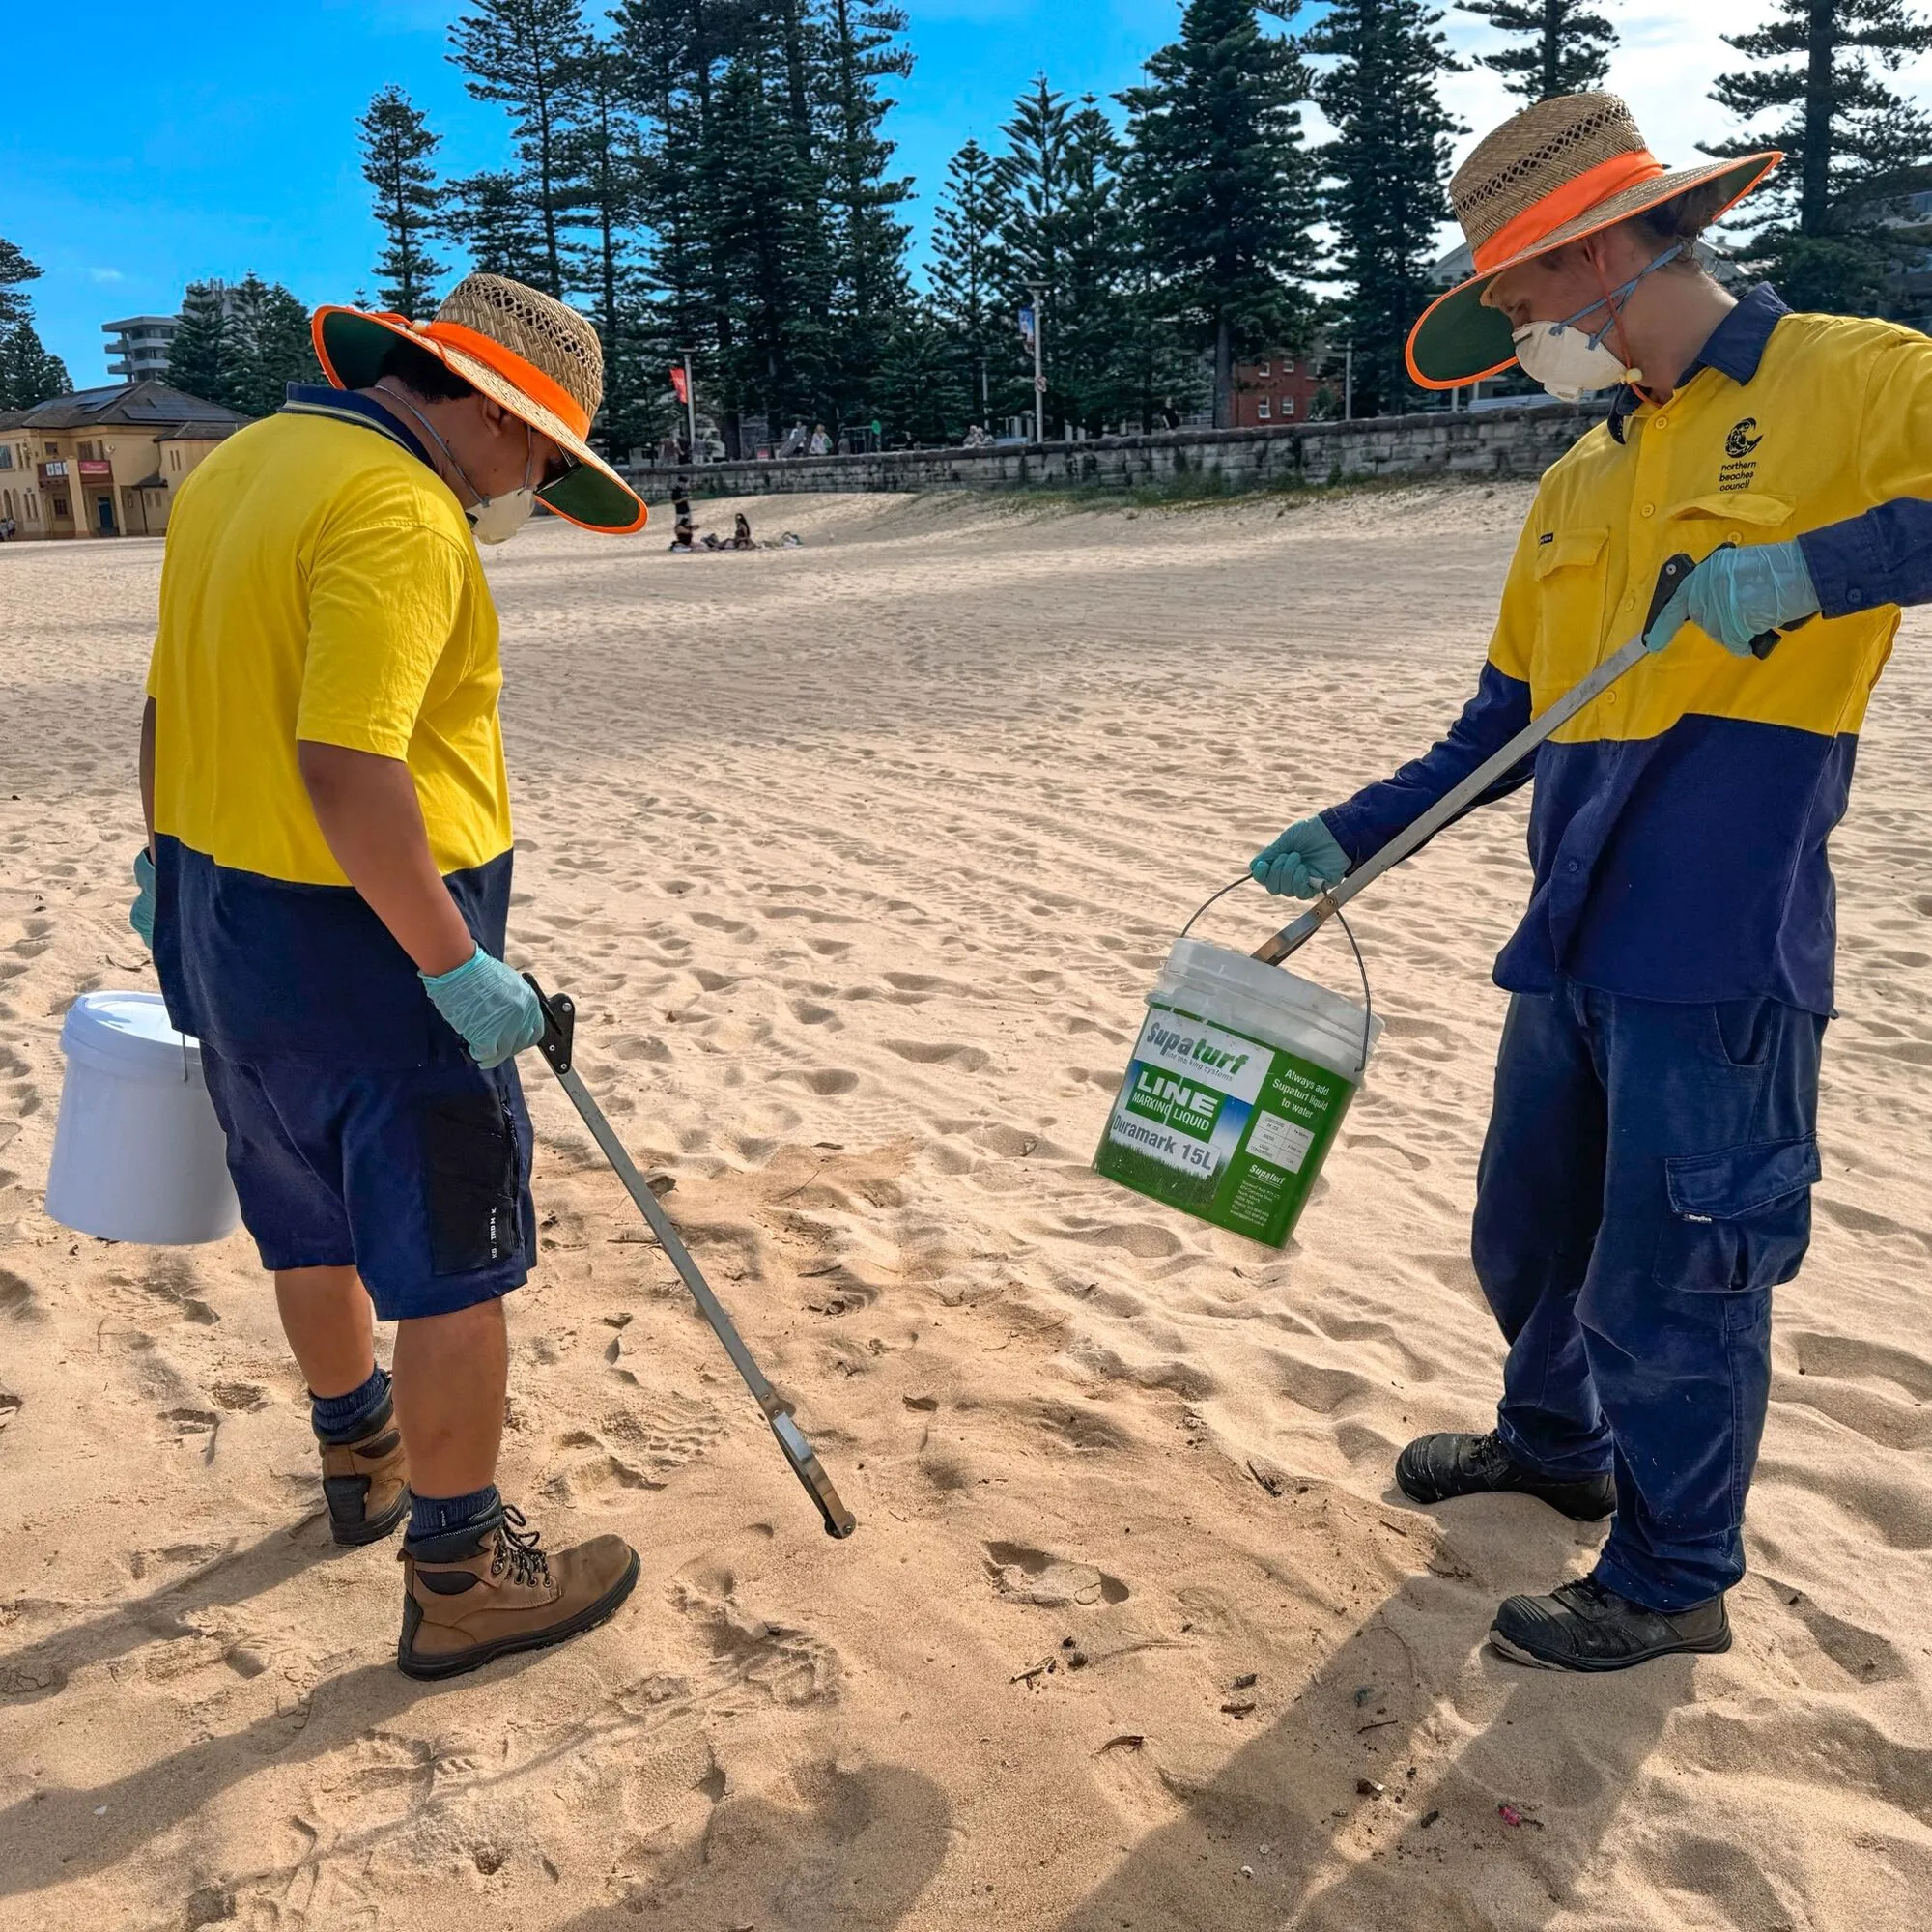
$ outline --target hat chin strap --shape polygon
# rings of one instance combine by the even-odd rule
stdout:
[[[1586,238],[1582,244],[1599,284],[1608,321],[1593,339],[1600,341],[1615,330],[1614,348],[1625,366],[1624,382],[1641,389],[1645,372],[1635,363],[1622,316],[1640,283],[1685,254],[1688,245],[1682,239],[1663,250],[1614,293],[1609,287],[1596,250],[1590,244],[1595,238]],[[1641,391],[1653,401],[1658,400],[1647,390]]]

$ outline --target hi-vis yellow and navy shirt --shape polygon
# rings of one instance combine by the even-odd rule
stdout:
[[[148,691],[156,705],[156,965],[175,1023],[235,1058],[324,1060],[333,1065],[416,1065],[430,1053],[432,1012],[412,962],[347,880],[321,833],[298,765],[298,741],[324,742],[403,761],[411,772],[435,861],[480,943],[501,952],[513,838],[500,726],[498,623],[466,516],[410,429],[373,401],[327,388],[294,387],[286,410],[230,438],[184,485],[170,521]]]
[[[1581,712],[1491,795],[1536,781],[1528,842],[1535,879],[1524,920],[1496,961],[1496,981],[1509,991],[1547,992],[1560,976],[1611,992],[1673,1003],[1768,997],[1821,1014],[1832,1010],[1835,932],[1827,839],[1846,809],[1860,728],[1899,623],[1897,604],[1932,593],[1921,554],[1932,506],[1892,500],[1932,496],[1932,340],[1887,323],[1788,312],[1769,288],[1756,289],[1722,321],[1669,402],[1656,407],[1631,393],[1547,473],[1516,550],[1480,688],[1448,736],[1423,757],[1322,815],[1351,861],[1370,855],[1643,627],[1662,563],[1679,551],[1700,560],[1718,548],[1803,537],[1824,615],[1788,636],[1769,660],[1738,659],[1691,627]]]

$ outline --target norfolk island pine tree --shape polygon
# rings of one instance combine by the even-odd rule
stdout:
[[[1295,13],[1294,0],[1262,9],[1252,0],[1189,0],[1179,40],[1151,58],[1148,85],[1125,92],[1141,242],[1160,284],[1155,295],[1185,316],[1213,357],[1215,423],[1225,428],[1234,420],[1234,362],[1243,351],[1300,344],[1309,315],[1304,284],[1316,266],[1317,174],[1303,144],[1298,105],[1310,98],[1312,79],[1293,40],[1263,27],[1260,13],[1286,23]]]
[[[524,187],[533,201],[542,238],[539,272],[528,279],[560,299],[568,283],[566,232],[573,216],[568,147],[564,139],[571,71],[582,51],[585,29],[579,0],[471,0],[470,10],[450,26],[451,61],[464,72],[467,91],[475,99],[499,103],[509,111],[515,130]]]
[[[1463,130],[1440,102],[1438,76],[1461,68],[1438,30],[1442,15],[1420,0],[1334,0],[1328,13],[1302,43],[1307,52],[1336,63],[1317,75],[1313,92],[1337,133],[1316,156],[1324,173],[1323,208],[1336,233],[1334,263],[1347,289],[1338,322],[1353,335],[1356,413],[1400,412],[1411,397],[1404,352],[1409,327],[1436,290],[1430,276],[1438,227],[1451,216],[1446,191],[1452,135]]]
[[[1903,0],[1778,0],[1777,15],[1764,28],[1725,39],[1755,64],[1719,76],[1711,97],[1747,124],[1776,113],[1776,126],[1705,148],[1723,158],[1776,144],[1788,157],[1747,205],[1739,226],[1750,233],[1738,254],[1753,271],[1767,275],[1796,307],[1856,313],[1882,312],[1891,271],[1924,251],[1932,230],[1886,218],[1888,197],[1930,185],[1918,175],[1932,155],[1932,122],[1886,82],[1907,58],[1932,49],[1932,25]]]
[[[1519,43],[1476,56],[1478,64],[1501,75],[1508,90],[1530,101],[1604,87],[1608,75],[1609,57],[1618,38],[1612,23],[1593,7],[1593,0],[1458,0],[1458,11],[1481,17]]]
[[[431,314],[436,304],[436,283],[447,269],[431,250],[440,225],[443,197],[432,161],[440,141],[403,90],[389,85],[375,96],[360,123],[363,177],[374,191],[373,214],[384,235],[384,248],[375,265],[378,298],[388,310],[415,319]]]

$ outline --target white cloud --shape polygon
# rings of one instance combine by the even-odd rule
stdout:
[[[108,285],[120,283],[126,279],[123,271],[109,268],[92,268],[87,270],[89,280],[98,285]]]

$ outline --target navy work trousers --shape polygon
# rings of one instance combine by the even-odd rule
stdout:
[[[1771,1289],[1796,1276],[1809,1240],[1811,1186],[1819,1177],[1815,1126],[1824,1018],[1770,1000],[1667,1005],[1560,982],[1549,995],[1515,995],[1503,1036],[1491,1125],[1482,1158],[1472,1241],[1475,1269],[1510,1348],[1498,1422],[1503,1440],[1518,1461],[1556,1478],[1614,1471],[1617,1512],[1595,1574],[1607,1587],[1656,1611],[1679,1610],[1733,1586],[1744,1575],[1742,1521],[1769,1398]]]

